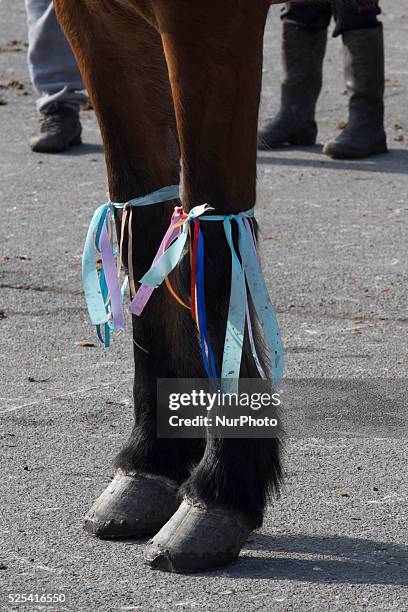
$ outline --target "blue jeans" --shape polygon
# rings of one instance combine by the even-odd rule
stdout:
[[[80,104],[88,100],[79,70],[73,53],[60,27],[55,15],[52,0],[25,0],[28,28],[28,65],[32,82],[35,88],[41,95],[37,101],[37,109],[41,112],[46,112],[48,107],[56,103],[63,103],[79,110]]]

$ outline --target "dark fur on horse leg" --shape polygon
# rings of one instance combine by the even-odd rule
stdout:
[[[172,360],[167,343],[163,341],[166,335],[163,323],[163,313],[157,316],[158,308],[152,308],[146,314],[143,324],[135,317],[133,322],[135,345],[134,344],[135,367],[138,374],[134,382],[135,424],[128,441],[117,457],[115,462],[116,466],[130,472],[136,469],[144,472],[162,475],[181,483],[188,477],[193,466],[201,457],[203,452],[202,445],[199,440],[165,439],[157,438],[156,406],[157,378],[172,378],[177,377],[177,370],[176,365]],[[150,326],[150,330],[155,330],[148,339],[143,332]],[[169,303],[168,296],[163,294],[156,297]],[[174,304],[168,303],[167,314],[171,313]],[[149,350],[148,354],[144,353],[143,349]]]
[[[209,438],[201,461],[194,470],[191,476],[183,485],[182,492],[186,497],[214,505],[220,505],[230,510],[238,510],[245,515],[252,528],[259,527],[262,523],[263,513],[267,503],[274,495],[278,495],[282,476],[280,453],[281,442],[278,438],[254,439]],[[224,280],[229,279],[231,272],[229,247],[227,247],[223,229],[212,224],[202,224],[205,233],[206,255],[206,273],[207,311],[209,335],[216,355],[222,356],[229,302],[230,284]],[[259,379],[259,373],[253,358],[247,333],[245,334],[240,377],[246,379]],[[264,371],[268,373],[268,361],[257,325],[253,325],[253,335],[259,358]],[[255,321],[253,309],[251,309],[251,320]]]
[[[170,73],[182,154],[184,206],[188,208],[207,202],[215,208],[217,213],[234,213],[250,209],[255,203],[256,179],[256,135],[261,79],[263,29],[269,3],[242,0],[190,2],[179,0],[170,6],[165,0],[153,0]],[[256,440],[208,439],[204,456],[182,488],[186,498],[177,512],[153,540],[147,552],[147,559],[152,567],[170,571],[191,571],[219,566],[236,558],[251,529],[261,524],[265,505],[270,492],[278,488],[281,476],[279,440]],[[229,299],[230,255],[221,223],[202,223],[205,245],[207,316],[210,336],[219,366],[222,356]],[[247,345],[241,371],[243,377],[259,377]]]
[[[56,0],[55,6],[62,25],[73,47],[85,82],[92,99],[103,138],[111,199],[120,202],[179,181],[179,155],[173,106],[160,37],[150,24],[134,10],[129,10],[118,2],[101,0]],[[135,346],[135,424],[130,438],[116,460],[117,473],[113,482],[97,501],[87,517],[85,529],[102,537],[137,535],[153,532],[163,524],[177,507],[177,491],[179,483],[189,474],[190,449],[185,442],[176,440],[169,441],[157,439],[155,426],[156,380],[161,377],[172,377],[174,369],[167,357],[172,349],[168,342],[168,334],[163,333],[163,321],[172,319],[178,307],[161,288],[149,304],[142,318],[133,322],[134,341],[147,352]],[[136,279],[141,277],[149,267],[167,227],[174,204],[170,202],[135,210],[133,216],[133,263]]]

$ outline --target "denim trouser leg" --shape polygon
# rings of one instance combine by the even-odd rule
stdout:
[[[52,0],[25,0],[27,14],[29,47],[28,52],[28,64],[32,82],[34,86],[42,95],[37,102],[37,109],[44,113],[49,105],[60,101],[77,109],[80,104],[87,101],[87,97],[82,80],[74,55],[57,21],[53,7]]]

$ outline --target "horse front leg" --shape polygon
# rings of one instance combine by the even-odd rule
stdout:
[[[176,124],[166,65],[160,37],[150,23],[125,3],[96,0],[56,0],[55,4],[58,16],[74,50],[96,112],[103,139],[111,201],[125,202],[134,197],[144,195],[162,187],[178,183],[180,171]],[[191,457],[198,450],[186,441],[156,439],[156,401],[157,379],[176,376],[174,360],[170,358],[174,339],[169,337],[167,321],[172,320],[179,308],[164,289],[157,290],[142,318],[133,317],[135,376],[134,388],[135,424],[128,440],[116,459],[116,477],[87,514],[85,530],[101,537],[135,536],[154,533],[167,521],[178,505],[177,493],[179,485],[188,477]],[[168,225],[175,201],[133,210],[133,268],[136,281],[144,274],[150,265]]]
[[[183,203],[186,210],[206,202],[216,209],[214,214],[238,213],[253,208],[256,196],[256,134],[261,82],[263,34],[269,2],[248,0],[209,0],[193,3],[187,0],[152,0],[162,38],[172,86],[182,158]],[[152,567],[170,571],[193,571],[222,565],[236,558],[250,531],[261,524],[265,505],[270,492],[278,488],[281,474],[278,439],[208,439],[203,457],[183,486],[184,500],[177,512],[153,540],[148,550],[147,559]],[[222,223],[201,223],[205,244],[205,276],[209,333],[218,367],[222,359],[230,290],[231,254],[226,241]],[[241,377],[253,378],[259,376],[251,354],[246,344],[241,367]],[[192,361],[186,344],[182,347],[185,363]]]

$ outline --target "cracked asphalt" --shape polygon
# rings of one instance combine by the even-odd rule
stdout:
[[[328,437],[306,428],[303,436],[288,437],[285,453],[286,482],[281,498],[269,508],[262,528],[252,535],[238,563],[220,571],[192,576],[152,572],[143,563],[144,541],[107,542],[87,536],[81,529],[82,516],[112,476],[111,462],[132,424],[132,363],[130,333],[117,339],[108,353],[99,347],[88,322],[81,290],[80,265],[84,236],[93,210],[104,198],[106,183],[102,148],[93,112],[82,112],[85,145],[62,155],[38,155],[30,152],[26,141],[36,126],[34,100],[25,62],[27,40],[23,0],[0,1],[0,207],[0,446],[0,610],[33,610],[35,606],[8,604],[9,593],[64,593],[67,601],[52,609],[78,612],[199,610],[204,611],[408,611],[407,474],[407,441],[406,410],[399,414],[400,435],[390,435],[386,427],[366,433],[338,430]],[[259,154],[257,215],[261,228],[262,257],[271,294],[278,313],[286,349],[287,377],[363,381],[396,379],[403,388],[408,366],[408,231],[408,9],[404,0],[383,1],[386,44],[386,123],[390,153],[354,162],[333,161],[323,156],[320,145],[306,149],[287,149]],[[325,66],[325,78],[317,114],[320,142],[333,135],[346,114],[339,39],[330,40]],[[262,119],[276,112],[279,94],[280,8],[272,7],[266,37]],[[355,409],[370,418],[371,398],[360,393]],[[385,412],[393,410],[392,388]]]

